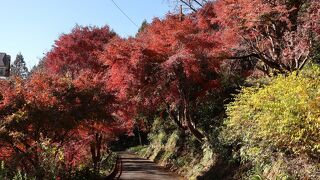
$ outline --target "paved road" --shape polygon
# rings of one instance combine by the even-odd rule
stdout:
[[[125,152],[121,152],[120,155],[123,164],[122,173],[120,177],[121,180],[174,180],[183,180],[183,178],[176,175],[165,170],[164,168],[157,165],[151,161],[146,159],[139,158],[135,155]]]

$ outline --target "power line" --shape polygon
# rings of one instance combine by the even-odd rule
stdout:
[[[122,10],[115,2],[116,1],[112,0],[111,1],[118,9],[124,16],[126,16],[129,21],[138,28],[139,28],[137,24]]]

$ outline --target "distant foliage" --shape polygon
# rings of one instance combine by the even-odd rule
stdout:
[[[45,57],[40,59],[39,60],[38,64],[34,65],[31,69],[29,75],[32,76],[32,74],[37,73],[35,72],[39,72],[46,69],[44,69],[45,67],[44,68]]]
[[[136,35],[137,36],[139,36],[140,32],[141,34],[149,24],[147,21],[148,20],[144,20],[141,24],[141,26],[140,26]]]
[[[29,73],[27,66],[26,68],[26,63],[22,54],[20,53],[17,55],[15,60],[11,66],[10,72],[11,76],[15,77],[19,77],[23,79],[26,79],[28,77]]]

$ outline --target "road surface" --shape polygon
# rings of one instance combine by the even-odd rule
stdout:
[[[120,152],[119,154],[121,158],[122,162],[122,172],[120,178],[120,180],[183,180],[183,178],[170,172],[166,171],[163,167],[159,166],[150,160],[141,158],[139,158],[135,155],[125,152]]]

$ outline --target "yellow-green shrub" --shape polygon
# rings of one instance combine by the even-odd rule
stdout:
[[[227,113],[228,117],[226,121],[226,127],[223,133],[223,137],[228,143],[239,142],[248,150],[243,153],[252,156],[260,156],[262,151],[282,152],[292,154],[302,154],[319,157],[320,151],[320,66],[313,66],[298,74],[296,73],[286,76],[279,76],[272,79],[269,84],[263,87],[251,87],[243,88],[240,93],[236,96],[235,101],[227,106]]]

